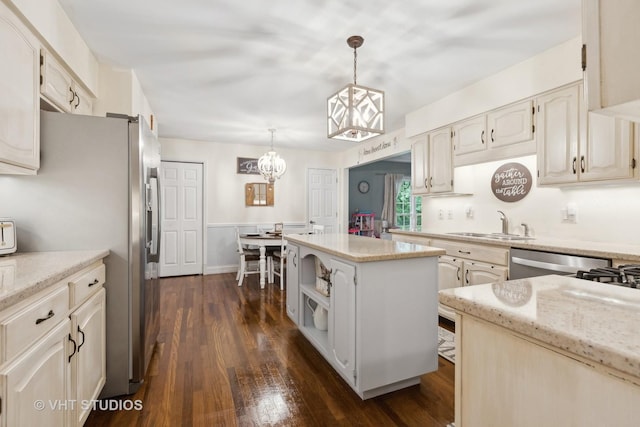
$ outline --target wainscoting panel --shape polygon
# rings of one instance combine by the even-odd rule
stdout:
[[[259,226],[264,228],[265,224],[259,224],[208,224],[206,230],[206,264],[204,268],[204,274],[215,274],[232,272],[236,272],[238,268],[238,264],[237,245],[235,235],[236,226],[241,233],[253,233],[257,232]],[[309,226],[305,223],[284,223],[284,229],[285,233],[292,232],[304,232]]]

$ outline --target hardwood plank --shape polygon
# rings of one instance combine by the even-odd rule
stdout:
[[[265,425],[284,426],[423,426],[444,427],[454,419],[454,365],[440,357],[438,371],[423,376],[419,385],[364,401],[359,398],[301,334],[286,315],[284,293],[275,285],[268,285],[260,291],[257,275],[248,277],[241,288],[237,286],[234,273],[216,275],[167,278],[160,280],[161,307],[161,323],[158,341],[145,382],[135,395],[118,398],[122,400],[143,400],[143,409],[139,411],[92,411],[85,426],[261,426]]]

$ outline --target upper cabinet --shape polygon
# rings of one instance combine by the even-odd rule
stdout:
[[[71,76],[59,62],[54,58],[52,54],[43,49],[41,52],[41,80],[40,90],[42,97],[51,103],[62,111],[72,113],[90,115],[92,111],[93,100],[83,88]]]
[[[2,113],[0,117],[0,173],[35,174],[39,166],[39,100],[38,96],[39,64],[39,53],[40,45],[37,39],[7,7],[4,3],[0,2],[0,49],[3,59],[3,65],[0,69],[0,102]]]
[[[538,185],[546,185],[616,180],[633,178],[635,171],[633,123],[613,116],[590,112],[586,114],[581,96],[582,92],[582,85],[576,85],[554,91],[539,97],[537,110],[538,164]]]
[[[534,103],[533,99],[529,99],[502,107],[484,114],[460,121],[453,125],[454,165],[459,166],[532,154],[536,153],[536,142],[534,136]]]
[[[640,65],[640,56],[637,51],[640,44],[640,32],[638,28],[638,18],[640,14],[640,3],[636,0],[618,0],[614,1],[596,0],[583,0],[583,67],[585,74],[585,92],[588,111],[606,109],[623,117],[635,120],[640,120],[640,80],[637,76]]]
[[[418,137],[412,145],[412,161],[411,165],[412,171],[412,193],[415,195],[449,192],[453,190],[452,134],[451,127],[445,127]]]

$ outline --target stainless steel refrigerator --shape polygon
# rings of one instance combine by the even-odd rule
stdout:
[[[159,191],[160,145],[142,117],[95,117],[41,111],[41,167],[36,176],[0,176],[0,212],[16,221],[18,252],[94,249],[109,249],[110,254],[106,259],[107,380],[101,398],[134,393],[142,383],[157,337],[159,325],[159,306],[157,264],[159,257]]]

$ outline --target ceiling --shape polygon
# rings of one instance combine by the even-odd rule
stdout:
[[[58,0],[99,61],[134,70],[155,113],[161,137],[190,139],[225,143],[269,145],[271,138],[268,128],[275,128],[275,147],[336,151],[350,148],[354,143],[326,139],[326,98],[353,80],[353,51],[345,41],[353,34],[364,36],[364,45],[358,49],[357,84],[385,90],[386,130],[391,131],[403,128],[405,115],[452,92],[580,34],[580,0],[409,0],[405,2],[340,0],[225,0],[101,0]]]

